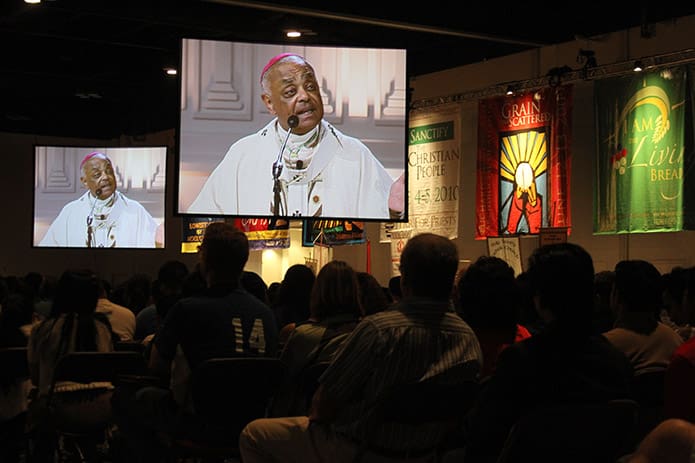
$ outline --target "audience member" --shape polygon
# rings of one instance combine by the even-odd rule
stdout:
[[[662,274],[662,307],[660,313],[660,320],[665,324],[673,329],[685,340],[690,339],[693,329],[687,319],[687,315],[683,305],[683,296],[686,274],[686,268],[679,266],[674,266],[669,273]]]
[[[32,382],[37,389],[38,395],[32,402],[29,418],[29,427],[36,430],[36,461],[47,461],[56,443],[49,423],[35,419],[43,415],[41,408],[46,403],[40,399],[46,396],[53,387],[55,393],[75,391],[75,384],[68,382],[57,382],[53,385],[53,373],[59,359],[66,353],[76,351],[91,351],[108,352],[113,350],[114,337],[108,319],[102,314],[96,313],[96,309],[99,292],[99,283],[95,274],[88,270],[67,270],[61,276],[57,286],[52,310],[48,318],[33,327],[28,344],[28,362]],[[91,389],[95,393],[83,397],[78,401],[59,401],[60,394],[56,394],[55,406],[65,422],[91,420],[101,422],[109,418],[111,413],[110,400],[113,386],[109,383],[97,382],[79,386],[80,391]]]
[[[296,264],[289,267],[285,273],[279,289],[277,299],[273,308],[280,332],[279,337],[279,341],[282,346],[285,343],[289,334],[294,328],[296,323],[307,320],[310,316],[309,305],[310,294],[315,280],[314,272],[307,266],[302,264]]]
[[[465,418],[463,433],[465,463],[494,462],[512,427],[520,417],[542,405],[569,402],[606,400],[629,397],[632,368],[625,355],[600,336],[592,335],[592,325],[594,269],[591,256],[581,247],[572,243],[558,243],[538,247],[529,258],[527,272],[539,315],[544,321],[544,328],[525,340],[511,344],[500,353],[495,371],[486,381],[474,405]]]
[[[664,420],[646,435],[632,454],[620,460],[625,463],[693,463],[695,454],[695,424],[685,420],[673,418]]]
[[[0,302],[0,348],[9,347],[19,347],[26,346],[27,342],[34,320],[34,301],[29,292],[15,292],[5,296]]]
[[[611,294],[615,277],[615,272],[611,270],[596,272],[594,280],[594,287],[595,299],[593,319],[593,333],[598,334],[606,332],[614,327],[615,317],[611,304]]]
[[[635,375],[654,370],[663,370],[667,367],[673,353],[682,342],[681,336],[660,321],[659,316],[662,295],[661,286],[661,275],[654,265],[644,260],[624,260],[616,263],[612,304],[616,317],[615,327],[603,334],[608,340],[628,357],[633,367]]]
[[[112,294],[109,296],[111,301],[128,308],[136,315],[143,309],[149,305],[151,301],[151,293],[152,279],[150,275],[143,273],[135,273],[126,280],[116,287]]]
[[[267,286],[264,280],[258,273],[244,270],[242,274],[241,279],[241,285],[244,289],[269,306],[269,300],[267,294]]]
[[[183,296],[184,279],[189,275],[188,267],[182,261],[176,260],[170,260],[163,263],[158,270],[157,278],[152,283],[152,303],[139,312],[136,317],[136,321],[135,340],[143,340],[154,333],[158,327],[161,320],[170,306]]]
[[[695,423],[695,396],[693,392],[695,388],[695,337],[692,337],[675,349],[666,370],[664,394],[664,418],[681,418]],[[686,270],[685,284],[683,292],[683,306],[692,311],[695,306],[695,267],[691,267]]]
[[[107,283],[101,279],[99,282],[99,296],[97,302],[96,312],[105,315],[109,322],[113,331],[120,341],[133,341],[134,337],[136,324],[135,315],[131,310],[126,307],[114,303],[109,300],[107,294]]]
[[[359,287],[360,301],[365,315],[370,315],[387,309],[391,303],[387,297],[383,289],[376,278],[372,275],[366,272],[357,272],[357,279]]]
[[[515,279],[519,299],[518,303],[519,307],[519,323],[527,329],[532,335],[541,331],[545,328],[545,321],[538,313],[534,299],[534,289],[531,284],[530,276],[527,270],[517,275]]]
[[[0,349],[14,347],[26,347],[33,320],[33,299],[29,293],[13,293],[0,296]],[[27,410],[29,392],[31,388],[31,381],[27,379],[6,381],[4,375],[0,375],[0,429],[9,430],[12,425],[20,425],[19,420]],[[0,449],[0,461],[3,461],[3,456],[9,458],[9,453],[3,453],[3,449]]]
[[[397,275],[392,277],[389,279],[388,288],[391,294],[393,302],[398,302],[402,299],[401,282],[401,276]]]
[[[458,253],[455,245],[447,238],[429,233],[422,233],[409,239],[401,255],[403,299],[391,309],[364,317],[338,350],[332,363],[320,378],[320,385],[314,396],[310,417],[269,418],[252,421],[240,435],[241,460],[248,463],[283,461],[288,462],[351,462],[356,455],[366,422],[370,404],[386,390],[406,382],[423,380],[463,363],[470,363],[473,367],[470,374],[476,374],[482,362],[480,347],[472,330],[459,316],[450,310],[450,297],[458,262]],[[405,454],[409,449],[425,447],[438,437],[440,428],[436,426],[423,428],[394,425],[377,427],[370,438],[374,444],[393,453]],[[364,457],[367,462],[372,454],[368,452]]]
[[[183,290],[182,297],[190,297],[202,295],[205,293],[207,286],[206,279],[201,270],[199,261],[190,273],[185,277],[183,283]]]
[[[277,300],[280,287],[281,287],[281,282],[275,281],[268,285],[267,295],[270,307],[274,309],[277,304]]]
[[[255,356],[275,356],[277,348],[277,325],[269,307],[240,287],[240,278],[249,256],[249,244],[245,234],[226,222],[212,222],[206,229],[199,249],[200,271],[208,285],[204,294],[180,299],[168,311],[153,339],[149,362],[151,371],[162,378],[171,378],[171,387],[167,389],[151,386],[144,387],[136,392],[126,388],[118,389],[113,399],[116,422],[124,438],[129,461],[153,461],[161,455],[162,445],[158,437],[164,435],[174,436],[183,431],[191,424],[194,411],[190,402],[189,389],[190,373],[205,360],[216,357]]]
[[[287,373],[278,393],[274,399],[270,415],[275,417],[306,415],[309,410],[303,392],[302,376],[308,367],[316,363],[330,361],[337,349],[357,324],[363,314],[359,298],[359,283],[355,272],[346,262],[335,260],[327,263],[319,272],[312,289],[310,300],[310,317],[307,321],[299,323],[290,335],[279,357],[287,367]]]
[[[518,323],[519,319],[518,293],[513,269],[503,260],[494,256],[481,256],[463,272],[457,282],[456,291],[461,316],[471,327],[476,334],[480,343],[483,356],[483,366],[481,375],[484,379],[494,371],[499,353],[511,343],[525,339],[531,336],[527,329]]]

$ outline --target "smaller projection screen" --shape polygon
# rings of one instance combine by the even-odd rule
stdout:
[[[180,119],[177,168],[177,214],[199,216],[222,216],[249,218],[301,218],[344,219],[363,221],[407,221],[407,198],[403,201],[403,191],[406,177],[407,103],[406,49],[303,46],[189,39],[182,39]]]
[[[89,147],[35,145],[35,164],[33,247],[71,248],[163,248],[165,233],[165,199],[167,150],[166,146],[148,147]]]

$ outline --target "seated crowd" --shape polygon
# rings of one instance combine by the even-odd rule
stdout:
[[[647,260],[619,261],[613,270],[596,272],[590,254],[578,244],[558,243],[536,248],[520,276],[498,257],[482,256],[459,270],[459,254],[452,240],[427,232],[410,238],[401,255],[400,274],[382,287],[374,277],[339,260],[330,261],[316,273],[304,264],[288,267],[282,281],[267,285],[258,274],[244,270],[250,253],[246,235],[228,224],[220,222],[208,225],[193,270],[180,261],[165,262],[154,279],[140,274],[115,288],[88,269],[68,269],[56,280],[37,272],[0,279],[0,348],[26,347],[28,377],[0,381],[0,461],[52,461],[62,444],[45,411],[45,397],[80,392],[81,400],[59,400],[62,415],[76,421],[109,421],[102,448],[106,462],[166,462],[175,439],[203,429],[191,396],[193,372],[208,359],[234,357],[279,359],[285,371],[264,414],[247,423],[240,434],[225,436],[243,463],[389,461],[498,462],[516,423],[533,412],[551,405],[635,400],[641,408],[643,398],[636,395],[639,379],[653,373],[660,375],[649,393],[657,407],[643,426],[625,430],[625,443],[618,454],[605,455],[605,461],[658,461],[670,439],[680,445],[668,461],[684,461],[695,444],[695,397],[695,339],[689,327],[695,326],[695,268],[675,268],[664,276]],[[386,421],[377,408],[397,388],[416,383],[439,383],[457,387],[472,382],[479,385],[467,405],[445,420]],[[54,368],[66,353],[80,351],[109,352],[131,349],[141,354],[149,372],[134,382],[55,382]],[[5,445],[19,428],[29,445]],[[307,378],[313,367],[322,367],[309,390]]]

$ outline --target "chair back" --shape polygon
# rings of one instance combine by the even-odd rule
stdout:
[[[419,455],[434,454],[436,459],[441,446],[455,430],[477,398],[480,387],[478,378],[479,366],[478,362],[464,362],[437,375],[420,381],[397,384],[383,393],[376,401],[367,414],[368,418],[363,429],[362,443],[353,461],[360,461],[367,451],[393,458],[417,457]],[[415,429],[432,424],[438,431],[431,443],[424,448],[412,448],[405,450],[396,450],[382,447],[374,438],[378,436],[377,429],[383,429],[393,425],[408,428],[419,434]]]
[[[637,444],[657,425],[662,421],[664,413],[665,387],[665,383],[666,369],[658,369],[644,372],[637,374],[633,377],[631,385],[632,397],[638,404],[638,422],[633,442]]]
[[[511,429],[498,459],[496,463],[549,462],[571,462],[614,463],[619,458],[632,450],[632,438],[637,422],[638,405],[635,401],[627,399],[600,402],[556,404],[537,409],[522,417]]]
[[[207,425],[229,429],[233,432],[240,432],[246,424],[255,419],[265,417],[270,402],[277,391],[287,367],[277,358],[265,357],[239,357],[237,358],[214,358],[203,362],[193,371],[191,387],[193,404],[196,415]]]
[[[137,352],[144,355],[146,345],[141,342],[137,341],[118,341],[114,343],[114,351],[132,351]]]
[[[132,351],[113,351],[111,352],[71,352],[66,354],[58,360],[54,374],[55,381],[71,381],[79,383],[102,382],[115,382],[120,375],[145,375],[148,367],[142,354]]]

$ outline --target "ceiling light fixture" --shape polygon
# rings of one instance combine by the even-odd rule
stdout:
[[[636,60],[634,64],[633,71],[636,72],[640,72],[643,70],[643,66],[641,60]]]
[[[176,76],[177,74],[177,69],[172,67],[168,67],[164,68],[165,73],[169,76]]]
[[[286,31],[286,37],[291,38],[298,38],[302,36],[302,32],[298,30],[290,30]]]
[[[513,85],[508,85],[506,89],[506,95],[510,96],[514,94],[514,90],[512,86]]]
[[[23,0],[26,2],[24,3],[31,4],[37,4],[41,3],[41,0]]]

